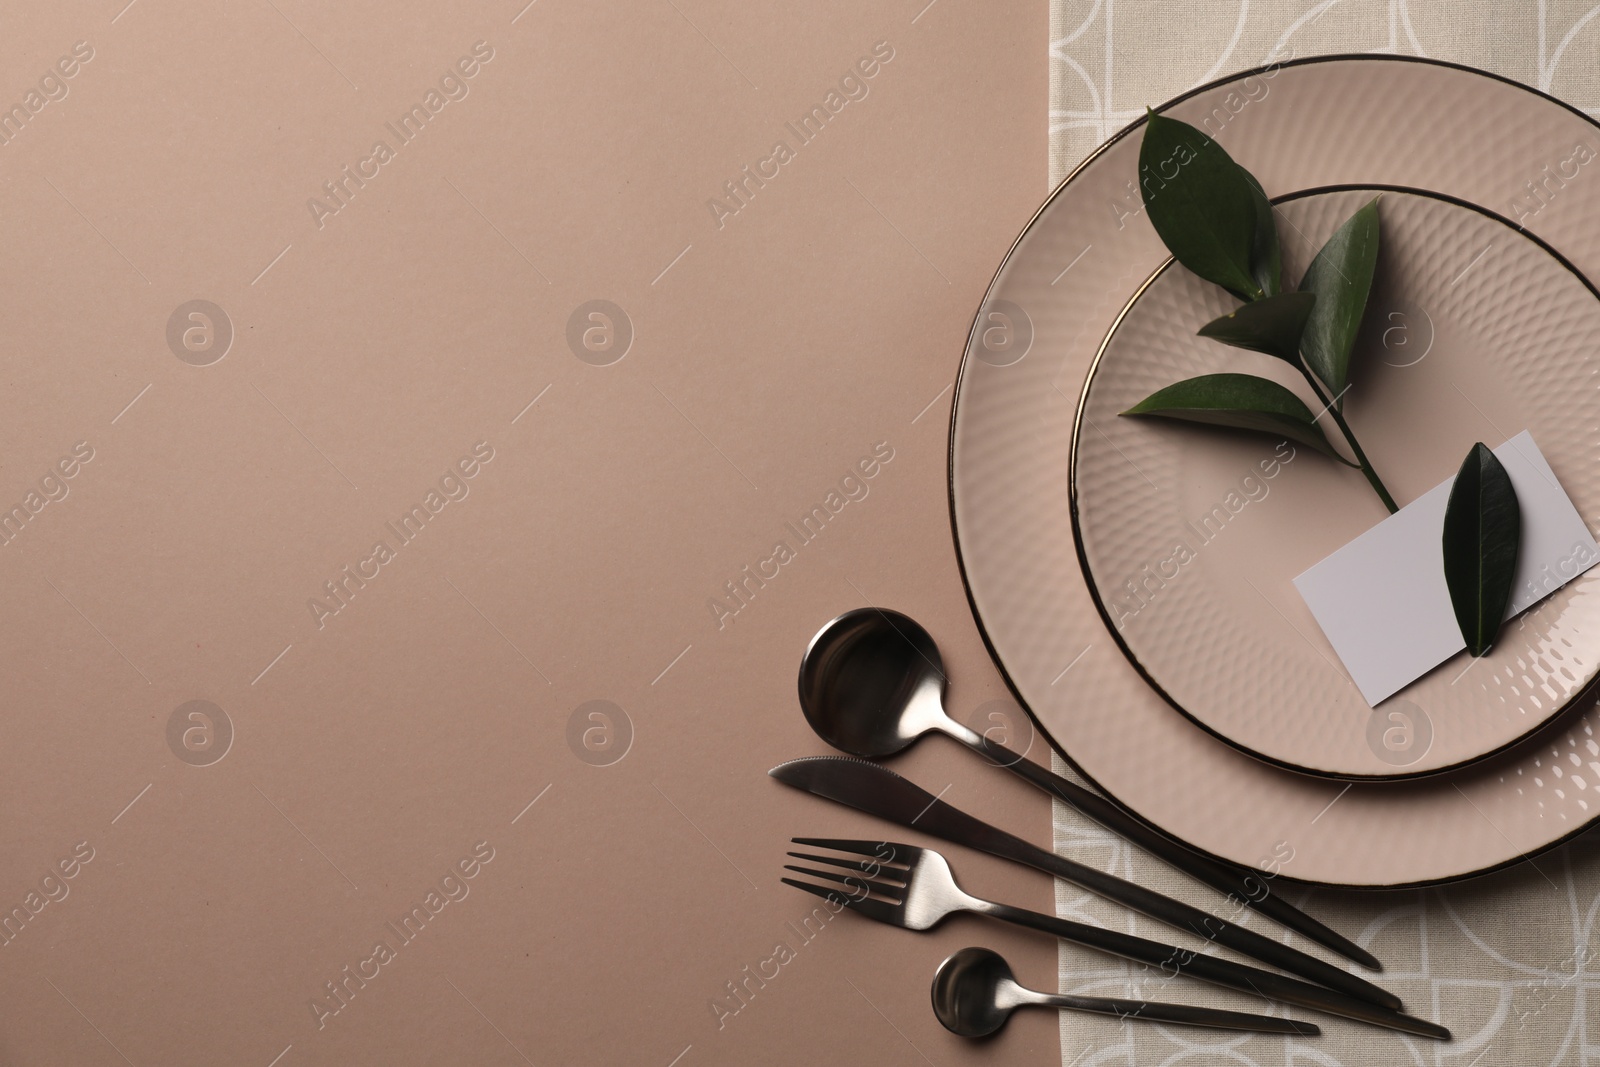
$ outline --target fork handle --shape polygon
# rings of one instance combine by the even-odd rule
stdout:
[[[1244,872],[1198,854],[1146,826],[1103,797],[984,737],[977,742],[981,753],[1117,835],[1176,868],[1287,927],[1369,969],[1381,970],[1381,962],[1371,953],[1271,892],[1268,879],[1258,874]]]
[[[1063,919],[1007,905],[985,902],[976,911],[1018,925],[1048,933],[1067,941],[1152,966],[1171,977],[1182,975],[1289,1004],[1310,1008],[1377,1026],[1440,1040],[1451,1039],[1447,1028],[1366,1001],[1292,978],[1128,934]]]

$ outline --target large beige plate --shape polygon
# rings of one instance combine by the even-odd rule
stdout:
[[[1276,768],[1226,745],[1171,709],[1120,651],[1100,619],[1079,565],[1072,527],[1068,470],[1075,413],[1093,356],[1129,297],[1167,257],[1140,210],[1136,178],[1139,123],[1098,151],[1058,188],[1002,264],[972,332],[957,390],[951,437],[951,516],[969,597],[991,651],[1018,697],[1075,766],[1128,809],[1173,836],[1214,855],[1249,865],[1275,858],[1286,876],[1327,884],[1393,886],[1444,881],[1502,866],[1572,835],[1600,814],[1600,751],[1592,702],[1506,753],[1457,771],[1408,782],[1345,785]],[[1588,277],[1600,275],[1600,129],[1580,113],[1524,87],[1451,65],[1389,57],[1324,57],[1228,78],[1166,105],[1167,114],[1207,128],[1272,191],[1339,185],[1397,185],[1438,191],[1498,211],[1548,242]],[[1455,391],[1431,398],[1439,418],[1494,432]]]
[[[1143,674],[1179,710],[1222,739],[1287,768],[1338,777],[1395,779],[1439,772],[1501,751],[1547,723],[1580,695],[1600,667],[1600,571],[1586,574],[1516,620],[1482,660],[1461,653],[1371,709],[1293,586],[1294,577],[1384,518],[1387,513],[1363,477],[1300,445],[1166,422],[1121,418],[1117,414],[1165,385],[1202,374],[1241,370],[1275,379],[1320,407],[1298,374],[1281,361],[1197,337],[1196,327],[1239,303],[1184,269],[1167,266],[1140,289],[1107,338],[1086,387],[1074,441],[1072,484],[1083,565],[1108,627]],[[1512,223],[1480,208],[1419,191],[1363,187],[1296,195],[1277,206],[1288,278],[1298,279],[1322,242],[1351,214],[1380,193],[1382,254],[1342,411],[1402,504],[1451,475],[1476,439],[1495,445],[1526,428],[1582,514],[1600,514],[1600,428],[1594,417],[1600,302],[1585,278]]]

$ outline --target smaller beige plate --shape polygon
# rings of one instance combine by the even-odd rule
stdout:
[[[1320,409],[1299,375],[1281,361],[1197,337],[1198,326],[1238,306],[1224,291],[1169,263],[1146,282],[1113,325],[1088,376],[1075,428],[1072,478],[1073,514],[1085,575],[1108,627],[1133,664],[1172,705],[1211,733],[1255,756],[1297,771],[1342,778],[1389,779],[1437,773],[1503,750],[1557,716],[1595,678],[1600,661],[1600,575],[1583,576],[1508,624],[1493,651],[1480,661],[1462,653],[1371,710],[1291,583],[1294,577],[1384,518],[1386,511],[1361,475],[1303,446],[1258,435],[1117,415],[1157,389],[1195,375],[1231,371],[1274,378]],[[1341,222],[1380,191],[1381,259],[1342,410],[1392,493],[1402,506],[1450,476],[1475,440],[1494,446],[1528,428],[1581,515],[1600,514],[1600,431],[1592,410],[1600,327],[1600,299],[1586,279],[1542,243],[1483,208],[1419,190],[1341,187],[1294,194],[1276,205],[1287,279],[1297,281],[1317,249]]]

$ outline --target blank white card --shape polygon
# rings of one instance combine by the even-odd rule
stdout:
[[[1374,706],[1465,648],[1443,573],[1441,530],[1453,476],[1297,577],[1294,583],[1367,702]],[[1517,573],[1506,618],[1516,615],[1600,562],[1600,548],[1526,430],[1493,450],[1511,478],[1523,522]]]

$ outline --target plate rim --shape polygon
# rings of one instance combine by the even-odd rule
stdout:
[[[1009,263],[1024,240],[1069,185],[1100,156],[1145,124],[1150,113],[1160,114],[1189,99],[1242,78],[1291,67],[1341,63],[1407,63],[1453,70],[1499,82],[1559,106],[1600,133],[1600,121],[1553,95],[1506,76],[1456,62],[1425,57],[1342,52],[1288,59],[1240,69],[1200,84],[1170,98],[1117,131],[1077,164],[1059,181],[1009,245],[984,289],[963,344],[953,388],[946,447],[946,488],[948,517],[960,581],[973,619],[991,661],[1011,695],[1049,746],[1073,771],[1133,819],[1177,845],[1231,868],[1244,869],[1239,863],[1181,839],[1131,807],[1077,763],[1039,719],[1004,664],[979,610],[968,573],[956,512],[955,447],[961,395],[981,317]],[[1276,877],[1292,884],[1348,891],[1383,891],[1441,886],[1496,873],[1554,850],[1600,823],[1599,809],[1593,817],[1536,848],[1489,865],[1435,878],[1381,883],[1345,883],[1296,877],[1281,871]],[[1525,744],[1566,719],[1570,713],[1553,717],[1545,728],[1519,742]]]
[[[1572,697],[1535,724],[1493,748],[1436,768],[1368,774],[1332,771],[1305,766],[1257,750],[1219,731],[1179,703],[1149,672],[1114,625],[1093,576],[1082,537],[1078,497],[1079,446],[1090,389],[1100,362],[1121,323],[1147,289],[1173,266],[1176,259],[1170,255],[1142,281],[1112,321],[1089,364],[1074,416],[1068,467],[1068,498],[1076,556],[1091,599],[1104,625],[1121,652],[1144,681],[1172,708],[1210,735],[1254,759],[1291,772],[1335,782],[1382,783],[1416,781],[1473,766],[1524,744],[1570,713],[1600,686],[1600,667],[1574,691]],[[1530,241],[1568,271],[1600,302],[1600,288],[1580,269],[1544,239],[1492,209],[1445,192],[1389,183],[1339,183],[1309,187],[1269,198],[1274,205],[1323,194],[1360,191],[1414,195],[1468,209],[1502,225]]]

